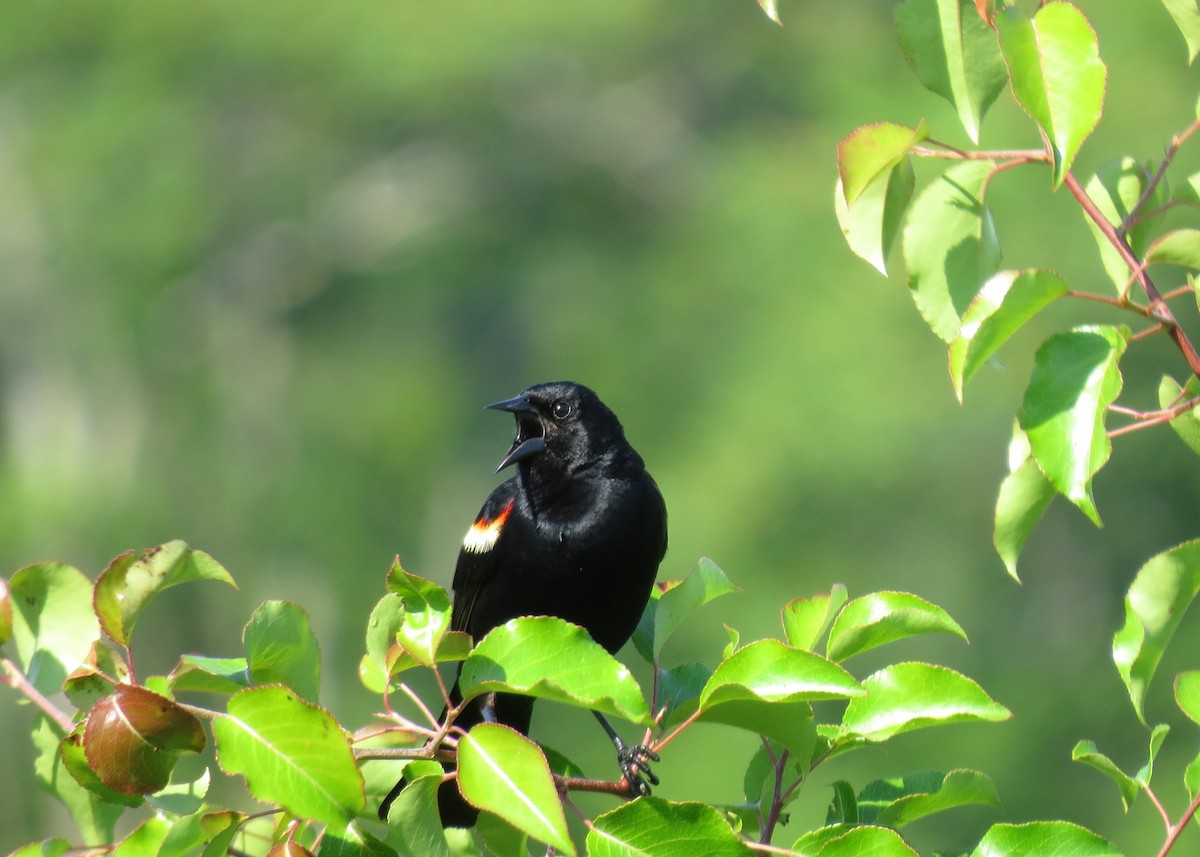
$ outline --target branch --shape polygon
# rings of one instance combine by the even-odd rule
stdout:
[[[69,716],[58,708],[36,689],[27,679],[21,670],[9,658],[0,658],[0,666],[6,676],[0,680],[9,685],[27,697],[33,703],[66,734],[71,733],[76,726]]]
[[[1156,411],[1142,412],[1114,405],[1110,406],[1110,410],[1128,417],[1136,421],[1131,424],[1119,427],[1108,432],[1110,438],[1152,426],[1167,422],[1200,405],[1200,395],[1166,409]]]
[[[1149,310],[1151,317],[1165,326],[1169,335],[1183,354],[1193,374],[1200,378],[1200,355],[1179,325],[1174,314],[1140,262],[1133,253],[1125,239],[1100,211],[1072,173],[1067,171],[1064,183],[1088,216],[1117,251],[1142,288],[1150,302]]]
[[[1200,793],[1192,801],[1181,817],[1176,823],[1168,825],[1167,836],[1162,847],[1158,853],[1158,857],[1165,857],[1169,853],[1180,836],[1200,808]]]

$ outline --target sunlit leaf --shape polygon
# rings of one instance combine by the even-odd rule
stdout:
[[[209,580],[225,583],[236,588],[235,582],[223,566],[206,553],[191,549],[182,541],[176,540],[137,553],[130,551],[115,557],[95,583],[94,606],[105,632],[120,645],[128,646],[130,636],[143,609],[156,594],[176,585],[190,581]]]
[[[27,844],[9,853],[8,857],[61,857],[71,848],[71,843],[67,840],[60,838],[51,838]]]
[[[835,663],[810,652],[790,647],[776,640],[759,640],[739,650],[719,665],[701,693],[699,702],[702,709],[733,700],[762,700],[768,702],[793,702],[861,696],[864,691],[851,675]]]
[[[403,569],[397,556],[388,574],[387,583],[388,590],[400,596],[404,607],[403,621],[395,633],[397,643],[422,664],[433,665],[442,639],[450,627],[450,599],[443,588],[423,578],[410,574]]]
[[[181,752],[198,753],[206,746],[205,733],[197,718],[179,705],[140,686],[121,684],[112,695],[96,703],[90,711],[83,737],[83,744],[89,766],[107,787],[128,794],[149,794],[165,787]]]
[[[577,853],[568,831],[564,811],[546,760],[539,747],[520,733],[500,724],[484,723],[473,727],[459,743],[459,786],[465,798],[473,805],[497,815],[531,836],[567,854]]]
[[[1062,182],[1082,143],[1095,127],[1101,114],[1105,90],[1106,68],[1099,56],[1097,38],[1086,18],[1078,9],[1066,2],[1053,2],[1042,5],[1031,20],[1013,4],[998,10],[995,19],[1001,48],[1009,68],[1013,91],[1018,101],[1039,127],[1048,143],[1053,159],[1055,187]]]
[[[1098,526],[1101,522],[1091,492],[1092,477],[1108,461],[1112,446],[1105,429],[1106,410],[1121,392],[1122,380],[1118,365],[1128,343],[1129,329],[1104,326],[1078,328],[1051,337],[1038,349],[1032,378],[1026,390],[1019,420],[1039,466],[1055,489],[1073,502]]]
[[[975,8],[975,0],[905,0],[896,9],[897,33],[906,59],[926,88],[950,102],[956,109],[963,127],[973,142],[978,143],[980,122],[1007,82],[1008,74],[994,33]]]
[[[211,774],[206,766],[198,776],[190,780],[176,781],[180,771],[177,767],[172,782],[157,792],[146,797],[147,803],[156,808],[177,815],[190,815],[197,812],[204,804],[211,781]]]
[[[1155,556],[1139,570],[1125,598],[1125,623],[1113,637],[1113,659],[1139,718],[1144,719],[1143,709],[1146,690],[1169,643],[1184,614],[1200,590],[1200,540],[1185,543]]]
[[[912,594],[900,592],[875,592],[850,601],[836,617],[830,630],[826,654],[832,660],[840,662],[872,648],[919,634],[941,632],[953,634],[967,640],[965,632],[943,609]]]
[[[1174,687],[1175,700],[1183,713],[1196,723],[1200,725],[1200,671],[1193,670],[1183,672],[1177,675]]]
[[[903,232],[903,251],[908,273],[908,283],[918,310],[935,334],[948,343],[960,335],[960,318],[981,288],[999,269],[1001,251],[991,212],[984,203],[984,187],[995,165],[992,161],[969,161],[953,165],[940,177],[929,183],[916,199]]]
[[[1055,494],[1054,487],[1045,476],[1033,457],[1029,455],[1019,467],[1006,476],[1000,487],[996,503],[993,542],[999,556],[1014,579],[1019,581],[1017,570],[1017,560],[1026,541]]]
[[[893,169],[878,178],[863,190],[852,205],[846,205],[841,180],[837,183],[834,202],[835,214],[848,246],[855,253],[887,277],[887,259],[899,233],[915,187],[915,177],[911,161],[906,157]]]
[[[776,24],[783,25],[778,13],[776,0],[758,0],[759,5],[767,16]]]
[[[219,763],[227,773],[243,775],[252,794],[262,801],[278,804],[297,817],[314,819],[333,825],[346,825],[366,805],[364,784],[346,736],[328,712],[299,698],[288,688],[272,686],[244,690],[230,698],[226,714],[213,721]]]
[[[1100,752],[1095,743],[1089,740],[1078,741],[1072,751],[1072,759],[1099,771],[1109,778],[1118,788],[1124,809],[1128,811],[1137,795],[1139,787],[1136,781],[1122,770],[1106,755]]]
[[[929,138],[928,131],[923,121],[914,129],[888,122],[884,122],[860,127],[837,144],[837,160],[843,195],[848,206],[853,207],[860,194],[869,186],[891,171],[904,160],[914,145]]]
[[[642,797],[596,817],[586,839],[587,854],[591,857],[708,857],[750,857],[753,853],[737,836],[723,817],[713,807],[697,802],[676,803],[653,797]]]
[[[1065,821],[1041,821],[1022,824],[996,824],[989,829],[970,857],[1124,857],[1111,843],[1091,831]]]
[[[1133,777],[1143,788],[1148,787],[1153,775],[1154,764],[1158,753],[1170,729],[1169,724],[1159,724],[1152,728],[1148,744],[1148,759],[1146,763]]]
[[[404,854],[423,855],[430,857],[450,857],[450,852],[439,817],[437,797],[442,777],[440,773],[411,778],[389,809],[386,842]]]
[[[306,612],[296,604],[269,599],[258,607],[244,629],[243,636],[250,679],[253,684],[284,684],[305,698],[314,701],[318,700],[320,685],[320,649]]]
[[[782,621],[787,642],[795,648],[812,651],[831,622],[848,597],[846,587],[841,584],[834,584],[829,593],[815,595],[809,598],[796,598],[786,604],[782,610]]]
[[[1010,712],[990,698],[980,686],[968,678],[948,668],[929,664],[909,662],[888,666],[865,679],[862,684],[867,695],[850,700],[842,718],[842,732],[876,742],[887,740],[896,734],[943,723],[979,721],[1002,721],[1012,716]]]
[[[142,805],[146,801],[141,794],[131,794],[109,788],[92,769],[88,763],[83,741],[86,722],[80,722],[73,731],[62,739],[58,746],[58,752],[62,765],[69,777],[93,796],[104,803],[134,808]]]
[[[100,627],[92,607],[92,583],[74,567],[56,563],[40,563],[19,569],[8,582],[12,607],[12,637],[16,647],[17,659],[27,679],[38,691],[47,696],[57,693],[68,676],[86,662],[100,636]]]
[[[639,649],[649,648],[641,653],[650,661],[656,659],[671,636],[686,619],[696,610],[719,597],[740,590],[711,559],[701,558],[694,569],[683,580],[659,589],[647,608],[634,640]]]
[[[215,658],[193,655],[183,655],[169,677],[176,691],[191,691],[230,695],[250,686],[249,668],[246,658]]]
[[[500,817],[488,812],[481,812],[475,829],[485,848],[485,853],[492,857],[529,857],[529,836],[513,826]],[[425,853],[416,850],[412,853]]]
[[[105,641],[101,640],[96,643],[86,662],[73,671],[63,685],[63,690],[72,703],[79,711],[86,712],[99,700],[112,694],[119,683],[127,683],[129,678],[128,666],[116,651]]]
[[[1164,5],[1170,14],[1184,38],[1188,49],[1188,60],[1189,64],[1193,62],[1200,51],[1200,4],[1195,0],[1163,0]]]
[[[322,836],[319,857],[398,857],[397,852],[355,821],[341,829],[326,829]]]
[[[459,683],[465,699],[496,690],[519,693],[573,704],[640,723],[650,723],[649,709],[640,687],[627,668],[591,639],[583,628],[553,617],[527,617],[510,621],[489,631],[462,666]]]
[[[766,737],[791,751],[795,759],[805,764],[810,757],[817,738],[812,708],[806,701],[770,701],[757,698],[741,699],[729,699],[706,706],[699,717],[699,721],[720,723]]]
[[[1054,272],[1043,270],[1002,271],[987,281],[963,314],[958,336],[951,343],[949,351],[949,369],[956,394],[962,402],[964,385],[976,372],[1006,341],[1039,312],[1069,291],[1068,284]]]
[[[164,818],[156,817],[145,821],[132,831],[119,842],[111,852],[112,857],[156,857],[160,850],[170,830],[170,825]]]
[[[802,853],[816,857],[862,857],[866,855],[873,857],[917,857],[917,853],[893,830],[884,827],[864,826],[852,827],[844,831],[838,830],[820,844],[819,848],[813,848],[816,842],[802,838],[794,847]]]
[[[1200,270],[1200,230],[1188,228],[1170,231],[1155,239],[1150,245],[1145,255],[1145,265],[1166,264]]]

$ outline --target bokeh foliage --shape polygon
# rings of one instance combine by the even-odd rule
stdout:
[[[914,84],[894,37],[892,3],[826,0],[785,5],[780,31],[748,0],[679,4],[507,2],[175,5],[75,1],[55,5],[0,8],[0,551],[5,573],[39,559],[68,560],[94,575],[118,551],[182,536],[238,569],[244,597],[214,586],[139,624],[139,639],[234,653],[248,604],[275,597],[304,603],[320,633],[328,705],[345,715],[371,705],[353,677],[366,618],[394,552],[413,570],[446,584],[462,530],[487,490],[510,429],[478,408],[536,381],[566,376],[595,386],[619,413],[665,491],[673,526],[665,576],[681,577],[701,554],[713,555],[751,593],[723,600],[720,618],[753,637],[780,587],[791,596],[845,582],[856,591],[892,587],[931,597],[958,618],[973,643],[938,655],[977,678],[1017,716],[978,746],[978,734],[896,747],[990,771],[1011,819],[1039,817],[1045,805],[1118,841],[1137,841],[1106,784],[1068,759],[1075,738],[1092,735],[1126,766],[1145,750],[1108,740],[1133,723],[1107,655],[1123,590],[1149,556],[1194,535],[1200,479],[1170,430],[1127,438],[1095,487],[1109,526],[1100,533],[1066,504],[1052,509],[1022,554],[1022,589],[1009,583],[991,549],[991,511],[1008,423],[1031,365],[981,368],[964,411],[940,377],[945,351],[921,329],[907,297],[846,251],[832,213],[833,147],[852,127],[882,118],[910,124],[921,114],[955,125],[950,109]],[[1180,72],[1185,48],[1161,7],[1088,9],[1111,73],[1104,120],[1075,161],[1081,175],[1129,148],[1151,157],[1192,115],[1196,79]],[[1016,178],[995,193],[1010,266],[1054,256],[1071,280],[1103,276],[1088,227],[1033,179]],[[0,848],[51,826],[38,794],[12,789],[0,804]],[[684,800],[721,777],[697,747],[663,765],[664,796]],[[996,106],[983,129],[984,145],[1035,145],[1014,109]],[[0,756],[27,769],[26,710],[0,709]],[[543,713],[536,726],[554,744],[571,731]],[[1168,688],[1155,689],[1146,707],[1170,705]],[[1156,823],[1143,801],[1134,818]]]

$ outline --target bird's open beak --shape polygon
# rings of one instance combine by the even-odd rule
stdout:
[[[516,397],[488,405],[487,409],[503,410],[514,414],[517,427],[517,434],[510,449],[496,468],[496,473],[512,464],[519,462],[543,451],[545,447],[544,436],[544,427],[535,408],[523,394]]]

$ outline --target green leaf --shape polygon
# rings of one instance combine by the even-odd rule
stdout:
[[[1136,257],[1141,258],[1146,249],[1154,225],[1161,219],[1161,215],[1135,220],[1125,230],[1125,224],[1129,222],[1153,174],[1153,170],[1134,159],[1127,157],[1104,164],[1086,184],[1086,191],[1106,220],[1119,231],[1124,230],[1125,238]],[[1097,243],[1102,263],[1118,294],[1125,294],[1131,281],[1132,273],[1121,255],[1092,219],[1085,215],[1085,220]],[[1142,214],[1154,210],[1164,202],[1164,183],[1160,182],[1153,193],[1136,213]]]
[[[1200,794],[1200,754],[1189,763],[1185,769],[1184,780],[1185,787],[1191,800],[1195,800],[1197,795]]]
[[[132,805],[139,805],[143,799],[111,792],[115,799],[110,803],[80,783],[69,770],[59,747],[68,743],[57,727],[42,715],[36,718],[31,739],[37,752],[34,768],[38,782],[48,791],[62,800],[79,830],[83,843],[90,845],[104,845],[112,843],[115,824],[123,813],[122,801]],[[73,744],[81,768],[87,769],[81,743]],[[82,724],[73,734],[82,735]],[[103,789],[102,784],[95,778],[96,785]]]
[[[1168,232],[1155,239],[1146,252],[1145,257],[1145,265],[1165,264],[1200,270],[1200,230],[1187,228]]]
[[[836,185],[834,206],[837,219],[848,246],[854,254],[868,262],[882,274],[887,277],[886,261],[899,233],[915,187],[915,176],[910,158],[905,158],[893,169],[880,176],[863,190],[852,205],[847,205],[841,180]]]
[[[439,773],[411,779],[389,809],[386,842],[403,854],[424,855],[431,857],[450,857],[450,851],[439,818],[437,796],[442,777]]]
[[[960,334],[960,317],[982,287],[999,269],[1001,252],[991,212],[984,203],[984,187],[996,164],[990,161],[967,161],[953,166],[925,187],[914,203],[903,234],[903,252],[908,272],[908,283],[919,312],[934,333],[948,343]]]
[[[481,812],[476,825],[476,831],[485,848],[485,853],[491,857],[529,857],[529,839],[528,835],[509,824],[498,816],[487,812]],[[424,852],[414,851],[419,854]]]
[[[222,566],[206,553],[188,548],[183,541],[177,540],[136,553],[131,551],[115,557],[95,583],[94,606],[105,632],[120,645],[128,646],[131,633],[141,612],[154,595],[175,585],[196,580],[213,580],[236,587],[234,580]]]
[[[509,621],[489,632],[462,666],[459,683],[464,699],[493,691],[504,691],[560,701],[624,718],[632,722],[648,724],[650,719],[648,706],[640,688],[628,669],[592,640],[584,629],[554,617],[527,617]]]
[[[218,760],[226,773],[243,775],[252,794],[261,801],[278,804],[295,816],[314,819],[332,825],[345,825],[365,807],[365,788],[346,736],[328,712],[297,697],[291,690],[279,686],[244,689],[229,700],[228,713],[213,720],[213,731],[217,744]]]
[[[965,384],[1006,341],[1039,312],[1069,291],[1067,283],[1054,272],[1043,270],[1001,271],[986,282],[963,314],[959,333],[949,347],[949,369],[955,392],[961,403]]]
[[[966,633],[943,609],[912,594],[900,592],[876,592],[850,601],[839,613],[830,630],[826,653],[831,660],[841,662],[855,655],[881,645],[919,634],[941,632],[954,634],[966,640]]]
[[[112,852],[113,857],[156,857],[168,834],[170,826],[164,818],[156,817],[147,820],[137,827],[116,845]]]
[[[841,584],[833,584],[829,593],[815,595],[810,598],[796,598],[786,604],[782,610],[782,622],[786,638],[789,644],[795,648],[812,651],[830,623],[848,597],[846,587]]]
[[[112,694],[115,690],[118,683],[127,683],[129,678],[128,666],[112,647],[104,641],[98,641],[86,662],[78,667],[65,681],[62,688],[70,701],[80,712],[86,712],[99,700]]]
[[[857,797],[851,784],[843,779],[832,783],[833,795],[827,811],[826,820],[826,825],[837,827],[859,824],[859,817]],[[841,834],[832,832],[820,840],[821,845],[810,850],[817,851],[824,843]]]
[[[1176,24],[1184,38],[1188,49],[1188,61],[1190,65],[1200,51],[1200,4],[1195,0],[1163,0],[1164,5]]]
[[[670,723],[681,721],[685,714],[695,710],[698,697],[713,673],[707,666],[697,663],[686,663],[672,668],[659,670],[658,693],[658,707],[668,710],[663,722]]]
[[[1019,581],[1017,570],[1017,559],[1028,537],[1048,506],[1054,495],[1054,488],[1042,472],[1035,459],[1030,456],[1003,480],[997,496],[993,542],[996,550],[1013,579]]]
[[[389,671],[388,653],[392,646],[396,644],[396,636],[403,624],[405,612],[403,599],[396,593],[389,592],[381,598],[371,612],[368,622],[366,634],[366,653],[381,673],[387,675]]]
[[[974,804],[1001,807],[993,782],[988,776],[978,771],[959,769],[948,773],[934,772],[920,773],[869,783],[858,796],[857,801],[861,823],[898,828],[924,817],[961,806]]]
[[[474,726],[458,744],[458,783],[464,797],[473,805],[493,813],[535,838],[567,854],[574,855],[576,851],[569,834],[561,802],[546,760],[539,747],[520,733],[500,724],[486,723]]]
[[[1087,740],[1082,740],[1077,743],[1072,751],[1072,760],[1082,763],[1099,771],[1109,778],[1118,788],[1124,809],[1128,811],[1139,791],[1139,785],[1134,779],[1126,774],[1106,755],[1100,752],[1094,742]]]
[[[397,556],[387,576],[387,588],[402,599],[405,612],[402,623],[395,635],[400,646],[421,664],[431,666],[437,662],[436,657],[442,638],[449,629],[451,605],[448,595],[443,588],[423,578],[407,573],[401,566]]]
[[[1022,824],[996,824],[990,828],[970,857],[1123,857],[1119,851],[1110,843],[1091,831],[1065,821],[1042,821]]]
[[[770,20],[778,25],[782,26],[782,22],[778,14],[776,0],[758,0],[759,5]]]
[[[796,843],[795,849],[799,851],[803,845],[802,853],[810,854],[814,857],[890,857],[917,857],[917,853],[893,830],[884,827],[864,826],[856,826],[832,836],[822,842],[818,850],[813,850],[813,846],[803,838]]]
[[[326,830],[321,839],[319,857],[398,857],[397,852],[384,842],[356,823],[352,823],[341,830]]]
[[[142,795],[125,793],[109,788],[89,766],[83,744],[83,739],[86,722],[80,722],[73,731],[62,739],[58,746],[59,756],[64,769],[74,781],[87,790],[93,796],[106,803],[135,808],[140,806],[145,802]]]
[[[865,679],[861,685],[868,694],[850,701],[844,713],[841,726],[842,733],[863,738],[873,742],[881,742],[901,733],[945,723],[980,721],[1002,721],[1011,717],[1011,713],[988,696],[978,684],[949,668],[921,663],[910,662],[888,666]]]
[[[837,150],[838,169],[843,193],[847,206],[853,207],[860,194],[868,187],[896,168],[908,155],[914,145],[928,139],[928,131],[923,120],[916,129],[885,122],[860,127],[838,143]]]
[[[713,807],[697,802],[676,803],[653,797],[642,797],[596,817],[586,839],[587,854],[591,857],[687,857],[697,855],[708,857],[751,857],[753,852],[740,840],[723,817]]]
[[[1122,380],[1118,365],[1129,339],[1129,329],[1104,326],[1078,328],[1050,337],[1037,351],[1033,375],[1024,397],[1019,423],[1028,436],[1033,456],[1055,490],[1067,497],[1099,527],[1100,520],[1091,492],[1091,478],[1107,461],[1112,449],[1104,424],[1108,407],[1121,392]]]
[[[182,655],[179,663],[171,673],[169,678],[175,691],[191,691],[230,695],[250,686],[249,667],[246,658],[216,658],[193,655]]]
[[[1033,18],[1029,18],[1015,6],[1007,6],[997,12],[995,19],[1001,48],[1009,68],[1014,96],[1043,132],[1053,158],[1055,188],[1062,182],[1081,145],[1099,121],[1105,93],[1106,67],[1100,58],[1096,36],[1084,15],[1075,7],[1065,2],[1052,2],[1041,6]]]
[[[209,769],[205,767],[197,777],[189,781],[173,781],[164,788],[153,794],[147,796],[146,802],[157,809],[177,815],[190,815],[197,812],[202,807],[210,785],[211,777]],[[179,775],[179,768],[174,773]]]
[[[21,568],[8,582],[12,607],[12,636],[17,652],[17,659],[28,681],[43,695],[49,696],[58,692],[69,675],[86,662],[100,636],[100,627],[92,608],[92,583],[74,567],[56,563],[41,563]]]
[[[121,684],[112,695],[96,703],[89,713],[83,739],[88,765],[108,788],[127,794],[148,794],[164,788],[181,753],[200,753],[207,744],[203,728],[195,716],[172,701],[140,686]]]
[[[634,638],[635,645],[647,661],[655,661],[669,638],[694,611],[719,597],[740,590],[711,559],[701,558],[695,568],[681,582],[660,584],[658,591],[649,604]]]
[[[1008,74],[993,31],[978,13],[974,0],[906,0],[897,7],[896,21],[899,40],[906,59],[925,87],[948,101],[956,108],[961,122],[972,142],[978,143],[980,122],[1007,82]]]
[[[1174,687],[1174,694],[1177,705],[1186,716],[1194,722],[1200,725],[1200,671],[1192,670],[1183,672],[1176,676]]]
[[[761,735],[787,748],[806,770],[816,742],[816,730],[811,706],[807,702],[797,701],[768,701],[760,699],[730,699],[704,708],[699,721],[720,723]]]
[[[810,652],[790,647],[776,640],[768,640],[754,642],[739,650],[719,665],[701,692],[699,703],[701,709],[707,709],[728,701],[759,700],[766,702],[806,702],[821,699],[861,697],[865,691],[851,675],[835,663]]]
[[[1159,724],[1152,728],[1149,740],[1148,759],[1145,765],[1135,774],[1134,780],[1147,789],[1153,774],[1154,763],[1158,753],[1170,729],[1168,724]]]
[[[1139,570],[1125,598],[1125,623],[1113,637],[1113,660],[1128,692],[1136,713],[1144,721],[1143,707],[1146,691],[1162,656],[1184,614],[1200,590],[1200,539],[1180,545],[1154,557]]]
[[[311,628],[307,614],[301,607],[288,602],[272,600],[265,602],[254,612],[243,633],[250,679],[253,684],[284,684],[301,696],[312,701],[318,700],[320,685],[320,651],[318,642]]]
[[[51,838],[27,844],[11,852],[7,857],[61,857],[70,849],[71,845],[69,841],[61,838]]]
[[[1185,387],[1181,388],[1177,382],[1168,376],[1164,376],[1160,383],[1159,392],[1159,407],[1165,410],[1174,407],[1185,400],[1200,397],[1200,378],[1190,376]],[[1193,407],[1170,420],[1170,425],[1181,440],[1196,454],[1200,456],[1200,409]]]

